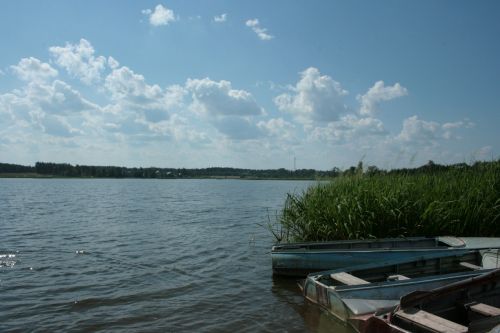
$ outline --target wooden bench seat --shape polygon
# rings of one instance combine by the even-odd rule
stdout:
[[[402,320],[429,330],[433,332],[446,333],[464,333],[468,331],[467,327],[459,324],[438,316],[432,314],[425,311],[414,308],[409,308],[411,309],[401,310],[396,312],[394,316],[398,317]]]
[[[479,270],[483,269],[483,267],[466,262],[460,262],[460,265],[467,268],[474,270]]]
[[[399,274],[395,274],[387,277],[387,280],[390,281],[396,281],[409,280],[410,278],[406,276]]]
[[[500,308],[481,303],[477,303],[477,304],[472,305],[468,308],[472,311],[480,314],[486,316],[491,317],[496,316],[500,316]]]
[[[354,276],[345,272],[340,272],[338,273],[334,273],[330,275],[331,278],[346,285],[358,285],[369,284],[371,283],[367,281]]]

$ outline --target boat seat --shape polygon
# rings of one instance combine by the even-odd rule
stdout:
[[[477,303],[475,304],[470,306],[469,309],[474,312],[481,314],[481,315],[491,317],[496,316],[500,316],[500,308],[481,303]]]
[[[341,272],[337,273],[334,273],[330,275],[331,278],[346,285],[357,285],[370,284],[370,282],[354,276],[345,272]]]
[[[410,278],[406,276],[398,274],[394,274],[387,277],[387,281],[396,281],[409,280]]]
[[[428,312],[414,308],[403,310],[399,310],[394,315],[404,321],[433,332],[444,333],[464,333],[469,331],[467,327],[446,319],[432,314]]]
[[[460,262],[460,265],[467,268],[474,270],[479,270],[483,269],[483,267],[466,262]]]

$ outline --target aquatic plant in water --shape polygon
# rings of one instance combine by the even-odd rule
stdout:
[[[500,160],[492,162],[477,162],[473,166],[461,165],[435,169],[408,170],[407,172],[383,172],[376,174],[359,173],[354,175],[337,177],[327,183],[316,184],[300,194],[288,194],[283,208],[277,219],[280,232],[280,241],[322,241],[326,240],[421,236],[453,235],[460,236],[500,236]]]

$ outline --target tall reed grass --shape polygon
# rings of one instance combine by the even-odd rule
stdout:
[[[278,218],[279,232],[273,231],[278,241],[322,241],[326,240],[445,235],[468,236],[500,236],[500,161],[477,163],[473,166],[465,166],[435,171],[381,174],[369,176],[365,174],[338,177],[327,183],[315,185],[300,194],[288,194],[282,211]]]

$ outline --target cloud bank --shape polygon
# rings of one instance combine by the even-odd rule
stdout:
[[[15,156],[21,152],[36,159],[57,160],[64,157],[99,158],[111,163],[122,160],[128,151],[139,161],[159,161],[173,155],[178,164],[206,166],[209,159],[230,164],[233,159],[257,164],[247,166],[262,167],[271,160],[286,160],[294,153],[310,161],[309,167],[319,167],[313,163],[317,160],[323,165],[337,159],[344,161],[356,159],[369,153],[376,161],[397,160],[402,153],[413,157],[418,153],[420,160],[440,158],[451,142],[459,142],[466,131],[473,129],[474,123],[467,119],[454,120],[442,123],[415,115],[401,118],[400,127],[396,131],[388,129],[384,105],[409,94],[409,90],[400,83],[387,84],[379,79],[363,93],[352,96],[339,80],[315,67],[308,67],[298,73],[296,81],[269,89],[267,93],[272,98],[259,100],[249,87],[237,87],[229,80],[213,80],[209,78],[187,78],[185,82],[164,86],[149,82],[145,76],[120,63],[113,55],[100,55],[88,40],[82,39],[77,42],[49,47],[46,61],[33,57],[27,57],[10,66],[4,76],[12,76],[19,85],[13,90],[0,92],[0,153]],[[172,21],[173,13],[165,15],[165,7],[147,13],[154,24],[167,24]],[[482,146],[477,149],[477,156],[486,156],[491,153],[491,146]],[[248,20],[247,25],[263,33],[257,20]],[[90,161],[64,160],[69,162],[94,163]]]

